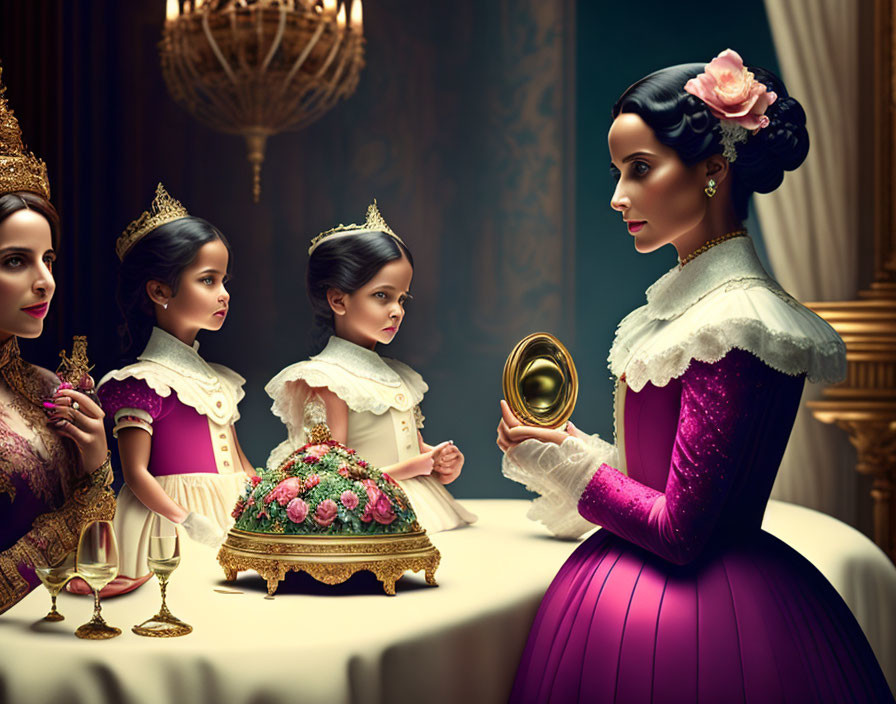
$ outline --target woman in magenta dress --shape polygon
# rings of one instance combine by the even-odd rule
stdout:
[[[117,299],[124,315],[126,352],[142,350],[134,363],[105,374],[97,389],[107,416],[113,420],[126,485],[119,494],[115,526],[120,546],[120,576],[101,593],[109,596],[133,589],[150,577],[145,556],[150,520],[155,512],[182,526],[190,538],[217,547],[231,521],[230,514],[249,474],[255,472],[239,445],[235,429],[244,378],[222,365],[207,363],[198,353],[197,333],[201,330],[220,330],[226,318],[230,297],[225,286],[230,271],[230,248],[223,234],[209,222],[190,214],[159,185],[151,209],[132,223],[115,243],[121,262]]]
[[[529,513],[559,535],[574,536],[601,525],[566,561],[544,597],[523,655],[511,698],[512,702],[893,702],[887,683],[858,624],[835,590],[807,560],[759,527],[806,381],[838,381],[845,373],[845,348],[833,329],[783,291],[764,270],[742,226],[750,193],[775,190],[786,171],[800,166],[809,148],[804,112],[775,75],[756,67],[747,71],[738,55],[729,49],[708,65],[678,65],[651,74],[629,88],[614,106],[608,146],[619,180],[610,205],[621,213],[639,253],[673,244],[680,264],[647,289],[647,303],[620,322],[608,361],[617,380],[615,446],[568,426],[567,432],[521,426],[504,404],[498,431],[506,475],[541,493]]]

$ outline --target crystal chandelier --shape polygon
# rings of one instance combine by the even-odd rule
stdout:
[[[244,136],[253,173],[253,200],[259,201],[261,168],[267,137],[283,131],[300,129],[322,116],[340,100],[350,96],[356,88],[364,61],[364,47],[361,0],[251,0],[167,0],[167,16],[160,48],[163,75],[172,97],[203,123],[215,130]]]

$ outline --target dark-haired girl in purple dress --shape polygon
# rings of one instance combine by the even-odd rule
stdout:
[[[559,535],[578,536],[596,524],[602,526],[572,554],[546,593],[526,645],[511,697],[512,702],[838,702],[893,702],[893,698],[869,644],[847,606],[818,570],[785,544],[761,530],[762,516],[793,424],[805,380],[833,382],[844,377],[845,345],[827,324],[784,292],[762,267],[742,226],[750,193],[777,189],[785,171],[799,167],[809,150],[804,111],[774,74],[757,68],[746,69],[737,53],[727,50],[707,66],[692,63],[663,69],[632,85],[614,106],[608,146],[618,183],[610,205],[621,213],[639,253],[673,244],[680,263],[647,290],[647,303],[620,322],[608,361],[616,379],[616,445],[610,445],[569,425],[566,432],[522,426],[504,404],[497,442],[505,452],[504,474],[541,493],[529,514]]]

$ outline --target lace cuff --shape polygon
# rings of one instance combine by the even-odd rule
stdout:
[[[413,409],[413,414],[415,425],[417,429],[423,429],[424,427],[425,416],[423,415],[419,404],[416,404]]]
[[[580,515],[576,510],[577,506],[555,494],[548,494],[535,499],[526,516],[531,520],[542,523],[554,536],[563,539],[577,539],[596,526]]]
[[[503,462],[502,471],[505,476],[524,485],[530,490],[542,495],[540,499],[536,499],[528,515],[532,519],[542,522],[551,532],[560,537],[577,537],[594,525],[578,515],[578,504],[583,491],[601,464],[619,464],[616,448],[594,435],[585,440],[569,436],[561,445],[528,440],[506,453]]]
[[[328,421],[325,403],[317,392],[311,392],[305,399],[303,410],[303,420],[302,422],[304,442],[311,442],[312,430],[317,426],[322,424],[327,425]]]
[[[141,429],[152,435],[153,431],[152,424],[153,420],[152,416],[144,410],[136,408],[120,408],[114,415],[114,425],[112,431],[113,437],[117,439],[118,433],[120,430],[133,427]]]

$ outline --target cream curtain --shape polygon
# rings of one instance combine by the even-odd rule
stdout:
[[[844,300],[855,298],[857,269],[858,137],[854,128],[858,115],[858,3],[841,0],[765,0],[765,4],[784,81],[791,95],[798,99],[806,111],[812,148],[803,167],[787,175],[781,187],[771,194],[755,196],[756,209],[775,276],[784,287],[801,301]],[[835,427],[819,423],[810,413],[805,403],[821,395],[818,386],[808,386],[773,492],[773,497],[815,508],[856,526],[857,476],[854,471],[855,455],[844,433]]]

